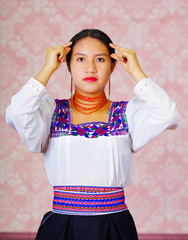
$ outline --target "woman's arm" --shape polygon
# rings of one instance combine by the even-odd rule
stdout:
[[[50,131],[51,119],[53,112],[55,108],[55,103],[53,99],[45,95],[46,91],[45,87],[39,82],[35,79],[31,78],[22,88],[18,93],[13,96],[10,104],[6,110],[6,121],[13,129],[17,131],[21,138],[27,146],[31,152],[42,152],[46,145],[49,135]]]
[[[135,98],[134,96],[127,106],[127,111],[126,111],[130,135],[132,140],[132,148],[134,152],[138,151],[140,149],[165,130],[168,129],[175,129],[178,125],[180,118],[180,116],[176,109],[176,104],[170,99],[165,91],[158,85],[155,82],[148,78],[141,68],[138,61],[135,51],[129,49],[123,48],[113,44],[109,45],[118,52],[110,55],[119,62],[128,73],[130,73],[135,80],[137,84],[134,89]]]
[[[128,104],[126,114],[129,128],[129,132],[131,136],[132,142],[132,148],[134,152],[139,150],[155,138],[165,130],[168,129],[174,129],[178,126],[180,119],[180,115],[176,109],[176,104],[172,101],[164,90],[157,84],[149,78],[142,79],[135,87],[134,90],[135,97],[132,98]]]
[[[46,146],[50,131],[51,119],[53,112],[55,108],[55,103],[53,99],[48,96],[45,96],[46,90],[45,86],[46,86],[51,76],[54,72],[60,65],[65,59],[66,55],[70,50],[69,46],[73,43],[68,43],[57,47],[51,48],[47,48],[46,53],[46,58],[44,66],[37,76],[35,78],[31,78],[22,88],[17,94],[13,96],[10,104],[6,110],[6,122],[15,130],[16,130],[22,139],[28,147],[30,151],[35,152],[42,152]]]

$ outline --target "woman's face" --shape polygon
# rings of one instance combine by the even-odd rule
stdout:
[[[81,94],[88,96],[96,96],[101,95],[104,90],[104,88],[108,81],[115,64],[112,64],[110,55],[108,50],[106,46],[99,40],[95,38],[87,37],[78,41],[73,48],[70,63],[70,71],[77,91]]]

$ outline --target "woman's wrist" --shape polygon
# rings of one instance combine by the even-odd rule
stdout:
[[[45,86],[46,86],[51,76],[54,72],[55,70],[52,68],[48,66],[44,65],[44,66],[40,72],[35,76],[35,79],[39,81],[39,82]]]
[[[131,74],[135,80],[136,82],[137,83],[143,79],[146,78],[148,78],[148,76],[140,69]]]

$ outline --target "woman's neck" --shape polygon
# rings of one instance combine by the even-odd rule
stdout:
[[[73,96],[70,101],[72,110],[73,109],[75,109],[83,114],[90,114],[99,110],[103,107],[108,103],[108,101],[104,92],[104,91],[99,95],[95,96],[97,95],[91,97],[91,96],[92,95],[88,96],[90,94],[84,95],[81,94],[76,90]]]

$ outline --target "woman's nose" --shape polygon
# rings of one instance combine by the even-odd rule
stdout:
[[[91,73],[96,73],[97,69],[96,70],[96,65],[94,61],[88,61],[86,67],[86,72]]]

